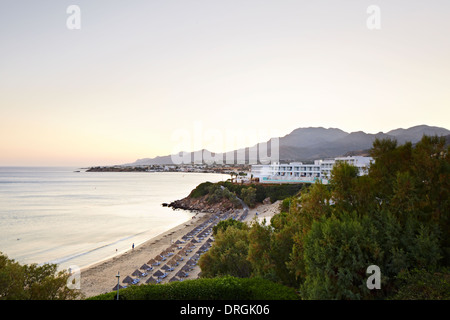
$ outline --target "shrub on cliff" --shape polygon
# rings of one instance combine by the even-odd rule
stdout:
[[[248,188],[243,189],[241,193],[242,199],[248,206],[252,208],[255,207],[256,203],[256,189],[252,187],[248,187]]]
[[[217,184],[212,184],[214,185],[209,186],[209,192],[207,197],[206,200],[209,204],[215,204],[224,201],[229,201],[235,209],[236,208],[241,207],[241,205],[239,201],[236,197],[236,195],[226,188],[222,188],[222,186]]]
[[[269,184],[255,184],[245,185],[237,184],[229,182],[219,182],[219,184],[225,187],[232,192],[236,194],[239,198],[243,199],[244,195],[243,194],[244,190],[251,188],[255,189],[254,199],[255,203],[262,203],[266,198],[270,198],[270,201],[273,203],[278,200],[282,200],[288,197],[293,196],[299,193],[303,186],[303,184],[277,184],[273,185]]]
[[[206,195],[209,194],[210,190],[210,187],[214,184],[210,182],[205,182],[200,184],[194,189],[193,189],[189,195],[190,198],[198,198]]]

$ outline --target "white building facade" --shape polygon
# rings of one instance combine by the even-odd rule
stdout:
[[[251,172],[253,179],[257,178],[260,183],[313,183],[318,180],[325,184],[328,184],[332,169],[335,164],[341,162],[346,162],[358,168],[359,170],[359,175],[367,174],[368,168],[373,161],[373,157],[353,156],[351,157],[338,157],[333,159],[315,160],[313,164],[305,164],[301,162],[292,162],[288,164],[282,164],[277,162],[266,165],[252,165]]]

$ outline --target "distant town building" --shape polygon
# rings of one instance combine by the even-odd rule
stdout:
[[[278,162],[266,165],[251,165],[251,172],[252,178],[257,180],[261,183],[313,183],[318,180],[325,184],[328,184],[332,169],[335,164],[341,162],[346,162],[358,168],[359,170],[359,175],[367,174],[368,168],[373,161],[373,157],[353,156],[349,157],[338,157],[333,159],[315,160],[313,164],[308,164],[300,162],[292,162],[288,164],[282,164]]]

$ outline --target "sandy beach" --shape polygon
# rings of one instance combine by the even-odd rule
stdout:
[[[120,285],[124,285],[121,281],[128,276],[135,278],[132,274],[137,269],[156,257],[170,247],[177,241],[182,241],[182,238],[189,233],[200,229],[199,226],[206,229],[215,214],[202,212],[195,215],[191,220],[177,226],[149,240],[141,245],[129,250],[110,259],[96,264],[81,270],[80,285],[82,294],[86,297],[94,296],[100,294],[113,291],[112,289],[117,285],[117,279],[116,275],[120,272]],[[279,200],[273,204],[262,204],[254,208],[249,210],[248,214],[244,221],[251,222],[256,216],[259,221],[265,218],[269,222],[271,217],[275,214],[279,212]],[[167,282],[184,266],[188,259],[195,256],[195,250],[188,252],[182,254],[183,260],[162,282]],[[183,279],[196,279],[200,271],[199,265],[193,265],[191,270],[188,272],[189,276]],[[155,266],[153,270],[148,272],[148,275],[140,277],[140,285],[151,277],[153,273],[160,269],[164,264],[163,261],[160,266]],[[200,248],[209,239],[210,235],[205,236],[207,237],[202,237],[196,245],[196,249]],[[236,215],[243,210],[235,210]],[[188,243],[180,244],[180,249]],[[174,254],[176,254],[176,248]]]

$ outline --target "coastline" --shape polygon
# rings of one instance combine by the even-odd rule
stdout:
[[[192,219],[166,231],[152,238],[138,246],[114,257],[81,269],[80,285],[81,291],[86,298],[97,295],[113,291],[112,289],[117,285],[117,275],[120,271],[120,285],[123,285],[122,281],[125,277],[130,276],[133,272],[168,248],[170,245],[209,220],[215,214],[207,212],[197,212]],[[269,222],[271,217],[275,214],[279,212],[279,201],[272,204],[261,204],[250,210],[244,221],[249,222],[253,220],[258,212],[257,218],[260,222],[264,217]],[[189,273],[188,279],[196,279],[200,271],[199,265],[195,265]],[[149,277],[147,275],[143,282]],[[238,209],[234,211],[242,211]]]
[[[81,292],[87,297],[96,295],[112,291],[111,289],[117,284],[117,279],[116,275],[120,272],[120,281],[122,286],[122,280],[144,264],[149,260],[159,254],[171,245],[171,241],[176,240],[195,228],[208,219],[208,215],[204,213],[197,213],[192,219],[168,230],[158,235],[135,247],[106,260],[96,263],[81,269]]]

